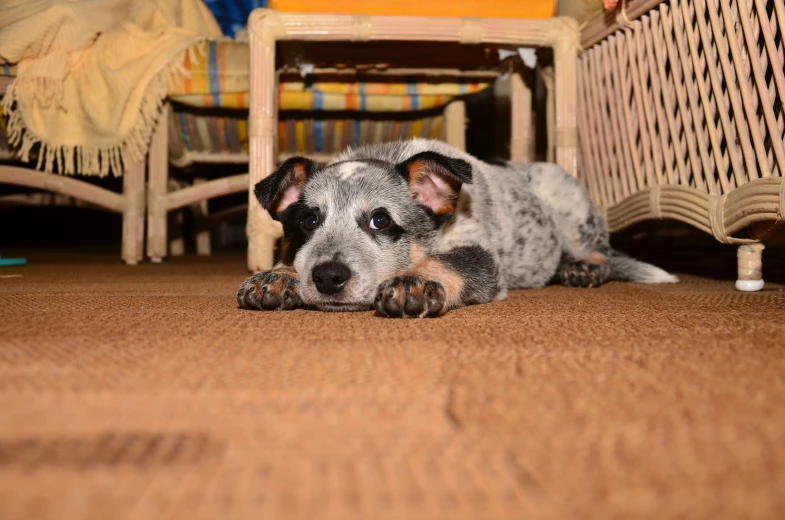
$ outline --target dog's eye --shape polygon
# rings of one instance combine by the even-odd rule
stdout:
[[[301,221],[301,227],[306,231],[312,231],[318,226],[319,222],[319,217],[314,213],[307,213]]]
[[[387,228],[391,224],[391,220],[389,216],[385,213],[381,212],[376,212],[372,217],[369,224],[370,229],[375,230],[381,230]]]

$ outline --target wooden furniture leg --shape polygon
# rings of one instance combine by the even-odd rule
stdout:
[[[762,253],[765,247],[761,244],[747,244],[739,246],[737,252],[737,256],[738,278],[735,285],[737,290],[748,292],[759,291],[763,289],[764,285],[764,281],[762,275]]]
[[[513,72],[510,77],[511,140],[510,145],[510,156],[512,161],[521,162],[531,161],[533,157],[532,118],[532,93],[530,88],[526,83],[520,72]]]
[[[143,259],[144,249],[144,224],[145,202],[145,162],[141,162],[127,166],[123,178],[123,209],[122,213],[123,219],[122,245],[121,258],[129,265],[136,265]]]
[[[191,210],[194,220],[194,224],[196,231],[196,251],[198,256],[207,256],[211,255],[211,244],[210,225],[208,211],[208,201],[206,199],[191,205]],[[198,177],[194,179],[194,185],[200,185],[208,182],[205,178]]]
[[[462,99],[456,99],[450,103],[445,107],[444,116],[446,128],[446,142],[460,150],[466,151],[466,102]]]
[[[169,106],[165,105],[164,109],[160,115],[158,123],[154,132],[148,157],[149,171],[148,196],[148,207],[147,218],[148,222],[147,239],[147,256],[155,263],[160,263],[167,254],[167,215],[166,204],[168,177],[168,132]]]

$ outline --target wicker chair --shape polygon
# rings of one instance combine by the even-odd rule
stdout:
[[[765,244],[774,241],[783,229],[785,206],[785,143],[785,63],[782,52],[782,36],[785,32],[785,5],[782,0],[649,0],[632,3],[628,9],[596,18],[583,28],[580,64],[580,135],[584,176],[593,198],[605,211],[611,232],[647,219],[677,219],[712,235],[720,242],[738,246],[738,280],[735,286],[740,290],[761,290],[763,286],[761,255]]]
[[[8,146],[3,129],[0,129],[0,160],[4,160],[8,163],[0,163],[0,184],[23,186],[50,193],[59,194],[92,206],[122,214],[122,239],[121,258],[129,265],[135,265],[142,260],[144,243],[145,179],[145,163],[127,165],[123,178],[123,188],[121,194],[111,191],[82,180],[54,173],[49,173],[26,167],[17,166],[15,162],[16,155]],[[11,196],[0,198],[0,203],[41,205],[42,204],[58,204],[79,205],[61,197],[43,197],[38,194],[31,196]],[[5,72],[0,78],[0,99],[12,80],[14,70],[6,65],[0,72]]]

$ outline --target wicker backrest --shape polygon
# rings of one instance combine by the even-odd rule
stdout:
[[[687,186],[710,196],[724,195],[755,179],[782,176],[785,169],[785,110],[785,66],[782,37],[785,32],[785,5],[782,0],[671,0],[662,3],[584,50],[580,65],[580,127],[584,174],[593,198],[603,207],[611,207],[649,187],[665,185]]]

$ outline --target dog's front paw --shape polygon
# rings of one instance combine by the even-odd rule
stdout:
[[[443,314],[447,311],[446,304],[446,292],[444,287],[440,282],[428,281],[419,276],[398,276],[383,283],[379,286],[374,302],[374,307],[379,314],[388,317],[434,317]]]
[[[237,295],[237,301],[241,308],[260,310],[290,310],[302,306],[299,290],[299,279],[294,271],[273,270],[258,273],[246,279],[241,285]]]

